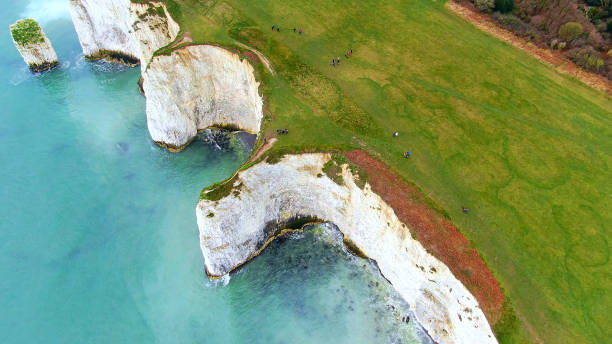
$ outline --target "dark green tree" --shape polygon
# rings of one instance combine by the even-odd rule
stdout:
[[[500,12],[503,13],[507,13],[513,10],[514,6],[514,0],[495,0],[495,9]]]

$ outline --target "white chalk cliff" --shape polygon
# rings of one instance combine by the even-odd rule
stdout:
[[[147,3],[133,3],[129,0],[70,0],[71,15],[85,55],[90,59],[105,58],[130,65],[140,64],[142,73],[142,89],[146,97],[147,122],[152,139],[157,143],[175,150],[182,149],[194,139],[198,131],[213,126],[235,128],[255,134],[259,132],[262,116],[262,99],[259,95],[253,69],[247,61],[241,61],[239,56],[218,47],[205,45],[189,46],[174,50],[170,55],[160,55],[153,58],[154,52],[174,41],[180,30],[179,25],[174,21],[163,3],[151,1]]]
[[[70,0],[70,10],[74,25],[85,56],[91,59],[106,58],[113,61],[133,65],[140,63],[143,71],[144,71],[154,52],[159,49],[174,41],[180,30],[179,26],[170,15],[165,5],[160,2],[151,1],[147,3],[134,3],[129,0]]]
[[[309,216],[334,223],[348,240],[356,246],[367,256],[376,261],[382,273],[410,305],[418,321],[435,341],[441,343],[493,343],[497,342],[483,313],[474,297],[443,263],[428,253],[419,242],[413,239],[407,227],[396,216],[393,210],[367,184],[362,191],[354,182],[349,168],[343,167],[344,185],[338,185],[322,172],[323,165],[331,158],[328,154],[287,155],[276,164],[260,163],[238,173],[232,181],[234,187],[229,194],[219,200],[201,200],[196,209],[201,248],[205,259],[206,272],[211,276],[220,276],[228,273],[253,257],[279,227],[291,219],[300,216]]]
[[[196,136],[198,131],[212,126],[233,128],[257,134],[259,131],[263,114],[263,99],[258,93],[259,84],[255,78],[252,67],[247,60],[240,60],[239,56],[219,47],[208,45],[192,45],[175,50],[169,55],[160,55],[153,58],[143,76],[143,89],[146,96],[146,108],[148,129],[154,141],[173,149],[179,149],[185,146]]]
[[[333,222],[343,234],[345,239],[377,263],[382,273],[410,305],[417,320],[434,340],[441,343],[493,343],[497,342],[483,313],[474,297],[443,263],[428,253],[419,242],[412,238],[408,229],[396,216],[393,210],[367,184],[363,190],[355,184],[349,168],[343,167],[343,185],[338,185],[322,172],[323,166],[331,158],[329,154],[288,155],[275,164],[260,163],[238,173],[231,181],[232,190],[220,200],[201,200],[196,209],[201,245],[207,273],[211,276],[225,275],[254,257],[283,225],[297,217],[311,217]],[[146,96],[147,123],[152,140],[173,149],[181,149],[196,137],[198,131],[212,126],[231,127],[254,133],[259,132],[263,115],[263,104],[251,65],[237,55],[216,46],[192,45],[174,50],[168,55],[152,56],[155,51],[173,41],[180,30],[162,3],[133,3],[129,0],[70,0],[72,17],[85,55],[91,58],[112,58],[127,64],[141,64],[143,82],[142,87]]]
[[[30,19],[18,20],[15,24],[11,25],[11,32],[14,43],[19,52],[32,71],[39,72],[53,68],[59,64],[57,55],[50,41],[43,32],[38,23]],[[29,30],[35,32],[24,33],[23,30]],[[24,38],[23,34],[29,34],[29,38]]]

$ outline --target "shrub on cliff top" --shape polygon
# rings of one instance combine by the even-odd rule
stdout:
[[[583,48],[573,49],[567,56],[578,65],[590,71],[596,72],[600,72],[604,69],[605,65],[605,61],[600,57],[599,53],[589,46]]]
[[[558,33],[559,36],[563,41],[570,42],[576,39],[581,35],[582,35],[584,31],[583,27],[580,23],[574,22],[568,22],[560,27]]]
[[[507,13],[511,11],[514,7],[514,0],[495,0],[495,9],[500,12],[503,13]]]
[[[44,42],[44,37],[41,29],[39,25],[35,20],[31,19],[23,19],[18,21],[14,24],[10,26],[11,33],[14,40],[18,44],[24,46]]]
[[[497,12],[492,15],[492,19],[496,22],[501,26],[505,28],[514,32],[519,35],[525,35],[529,31],[530,27],[522,21],[516,16],[512,14],[502,14]]]
[[[486,13],[492,12],[492,11],[495,7],[495,0],[474,0],[474,4],[476,8],[482,12],[488,12]]]

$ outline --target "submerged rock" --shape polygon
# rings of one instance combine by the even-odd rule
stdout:
[[[411,236],[408,227],[399,220],[392,209],[366,184],[363,189],[356,185],[350,170],[346,165],[342,166],[343,183],[339,184],[322,173],[323,165],[332,158],[329,154],[287,155],[275,164],[260,163],[240,172],[226,185],[218,186],[212,191],[214,195],[206,193],[196,208],[201,247],[205,260],[206,271],[211,276],[223,276],[256,256],[275,234],[288,223],[297,218],[316,218],[333,222],[344,235],[344,243],[349,242],[366,256],[376,261],[380,270],[411,308],[415,318],[434,340],[441,343],[497,343],[487,321],[475,298],[444,264],[428,253],[422,245]],[[464,314],[469,310],[470,314],[460,321],[456,314]],[[423,266],[434,267],[436,272],[419,268]],[[214,213],[215,217],[206,217],[210,213]]]
[[[11,33],[14,43],[24,60],[29,66],[32,71],[39,72],[53,68],[59,64],[57,55],[49,39],[47,38],[39,24],[34,19],[23,19],[10,26]]]
[[[250,133],[242,131],[239,131],[235,133],[235,135],[240,141],[246,152],[251,153],[255,146],[257,138],[257,135],[255,134]]]
[[[128,152],[129,150],[129,144],[125,142],[118,142],[117,145],[117,147],[122,154],[124,154]]]
[[[167,45],[175,39],[180,29],[179,25],[175,22],[162,2],[137,2],[129,0],[70,0],[70,10],[73,22],[86,58],[91,59],[104,59],[132,66],[141,64],[141,69],[144,71],[154,52]]]
[[[158,55],[153,58],[143,76],[143,88],[146,98],[147,125],[152,138],[157,143],[176,150],[181,149],[195,138],[198,131],[211,127],[229,128],[246,131],[254,134],[258,133],[261,125],[263,100],[258,91],[259,84],[255,78],[252,67],[246,59],[241,61],[239,56],[219,47],[207,45],[193,45],[174,50],[170,55]]]
[[[216,149],[223,151],[239,151],[250,155],[256,141],[257,135],[248,133],[243,131],[232,131],[224,129],[210,128],[199,133],[198,136],[205,144],[213,145]]]

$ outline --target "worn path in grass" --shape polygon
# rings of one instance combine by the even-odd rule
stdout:
[[[282,136],[266,154],[272,161],[282,153],[313,151],[361,149],[380,160],[405,179],[417,185],[470,240],[489,265],[528,328],[545,343],[601,343],[611,338],[612,278],[609,241],[612,218],[612,173],[612,98],[543,63],[524,52],[481,31],[444,7],[444,3],[422,0],[400,1],[297,0],[211,1],[181,0],[179,22],[190,32],[195,43],[212,43],[233,46],[236,40],[266,55],[277,73],[273,77],[262,64],[255,66],[265,100],[264,135],[273,136],[276,128],[290,128],[290,134]],[[494,326],[501,342],[523,342],[522,327],[508,321]],[[330,67],[331,58],[341,56],[343,61],[339,67]],[[467,217],[460,211],[463,204],[472,209]],[[351,59],[343,58],[349,47],[355,52]],[[305,30],[302,36],[293,33],[293,26]],[[401,158],[406,150],[414,152],[411,159]],[[273,24],[282,27],[280,32],[270,30]],[[391,135],[395,130],[401,134],[395,139]]]

